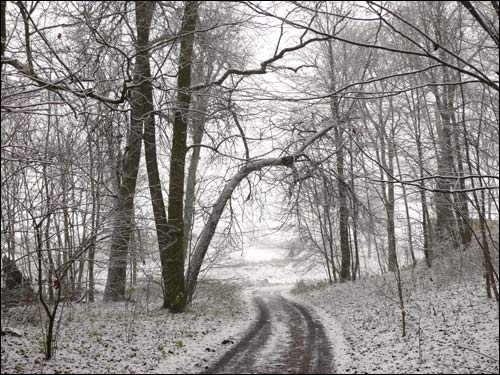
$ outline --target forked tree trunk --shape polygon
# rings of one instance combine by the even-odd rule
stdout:
[[[115,222],[113,230],[108,268],[108,273],[106,287],[104,294],[104,301],[119,301],[125,299],[127,261],[130,238],[132,227],[132,217],[134,206],[134,198],[142,145],[144,103],[145,99],[140,90],[146,83],[142,74],[145,63],[148,59],[148,48],[149,32],[154,4],[147,4],[150,2],[136,2],[137,46],[137,54],[134,72],[134,82],[141,85],[131,91],[130,103],[131,107],[130,124],[126,149],[124,157],[121,182],[118,193],[117,206],[115,212]]]
[[[170,167],[168,207],[168,242],[165,247],[160,248],[160,253],[162,264],[162,272],[164,287],[164,307],[173,312],[183,312],[187,303],[184,274],[184,235],[184,198],[185,162],[187,151],[187,130],[191,97],[189,89],[191,82],[191,70],[193,53],[194,33],[198,17],[198,2],[186,2],[181,32],[182,37],[180,46],[179,57],[178,89],[177,108],[175,112]]]

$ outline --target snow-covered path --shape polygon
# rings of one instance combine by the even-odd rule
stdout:
[[[327,337],[320,321],[311,310],[302,305],[284,297],[281,289],[269,288],[263,288],[253,292],[253,300],[258,308],[258,319],[242,340],[223,356],[207,373],[302,373],[328,373],[332,372],[331,354]]]

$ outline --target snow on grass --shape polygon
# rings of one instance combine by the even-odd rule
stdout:
[[[321,269],[316,268],[312,269],[301,269],[293,259],[286,258],[284,259],[275,259],[257,262],[258,261],[249,261],[245,260],[231,259],[222,264],[213,267],[207,272],[208,277],[223,280],[231,280],[236,281],[245,285],[256,285],[260,286],[282,284],[292,284],[302,279],[311,280],[319,280],[325,277]]]
[[[465,280],[447,283],[435,283],[430,273],[412,274],[408,270],[404,277],[404,285],[407,334],[402,338],[401,313],[397,299],[396,285],[393,275],[373,276],[353,283],[349,282],[299,294],[295,298],[314,306],[321,317],[332,344],[337,372],[342,373],[499,373],[499,327],[498,304],[486,298],[482,280]]]
[[[237,341],[250,324],[249,314],[253,313],[248,303],[249,297],[238,287],[233,284],[228,285],[217,282],[200,284],[192,307],[184,314],[172,314],[158,307],[148,309],[144,303],[117,303],[73,304],[71,308],[66,307],[62,315],[58,336],[56,357],[50,361],[43,360],[43,338],[38,307],[16,308],[2,315],[2,327],[9,326],[24,332],[23,336],[4,335],[1,339],[1,373],[187,373],[202,372],[224,352],[230,344],[221,344],[225,340]]]

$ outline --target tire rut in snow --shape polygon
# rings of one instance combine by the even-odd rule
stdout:
[[[271,330],[269,310],[261,298],[254,298],[259,310],[258,319],[256,323],[241,340],[240,342],[223,355],[213,367],[205,372],[206,374],[229,373],[235,373],[242,370],[239,369],[252,368],[256,360],[256,356],[260,347],[264,346],[266,341],[269,339]]]
[[[254,300],[259,310],[257,321],[237,345],[232,348],[211,368],[204,373],[295,373],[300,374],[327,373],[332,371],[331,354],[329,347],[329,343],[321,323],[311,315],[308,309],[298,303],[286,299],[277,291],[272,292],[260,291],[259,295]],[[285,332],[282,330],[285,325]]]
[[[322,374],[331,370],[331,362],[332,354],[331,354],[329,341],[324,330],[323,326],[319,320],[312,317],[305,307],[292,301],[290,304],[300,311],[307,323],[308,341],[309,345],[306,347],[310,350],[306,350],[310,356],[308,359],[309,368],[303,372],[305,373],[312,374]]]

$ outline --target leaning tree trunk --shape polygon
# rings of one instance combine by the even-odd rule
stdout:
[[[140,91],[145,82],[142,75],[144,61],[148,60],[148,43],[151,18],[148,14],[149,7],[148,2],[136,2],[137,50],[136,64],[134,70],[134,82],[141,85],[132,90],[130,100],[131,110],[130,125],[122,170],[122,178],[118,193],[117,206],[115,212],[115,222],[112,237],[107,280],[104,296],[104,301],[119,301],[125,299],[126,277],[128,251],[132,226],[132,216],[134,208],[134,198],[142,145],[142,138],[143,126],[142,117],[144,110],[144,97]]]
[[[187,292],[188,302],[192,299],[196,286],[201,267],[211,241],[226,204],[235,189],[248,175],[254,171],[260,170],[266,167],[277,166],[282,166],[293,167],[294,162],[298,157],[303,155],[307,147],[326,134],[335,127],[331,125],[321,129],[307,139],[304,143],[293,155],[285,157],[279,158],[264,159],[246,162],[225,186],[214,205],[207,222],[198,239],[197,244],[194,250],[186,277],[187,283]]]
[[[194,292],[203,261],[225,207],[232,194],[244,178],[254,171],[260,170],[265,167],[283,165],[290,165],[294,162],[292,158],[274,158],[272,159],[265,159],[246,163],[225,186],[213,207],[207,222],[198,239],[197,244],[194,250],[186,278],[187,280],[187,293],[188,299],[190,301]]]

